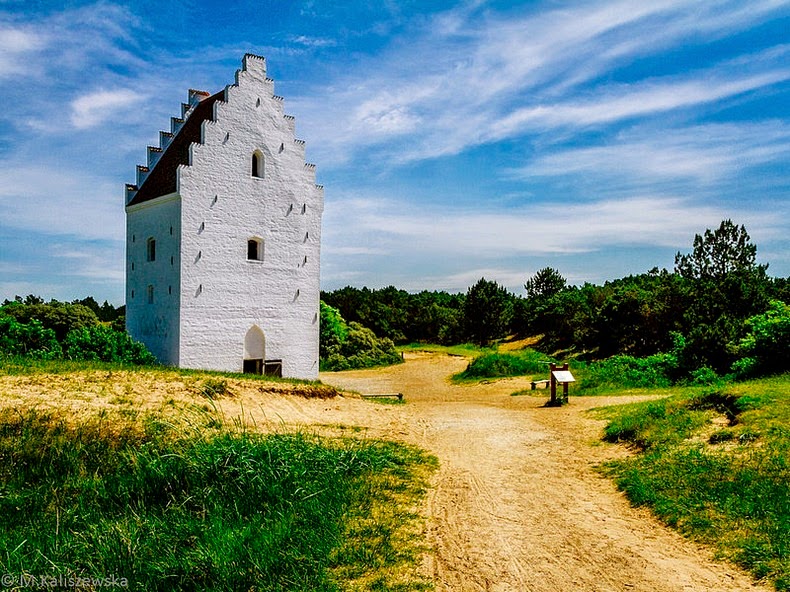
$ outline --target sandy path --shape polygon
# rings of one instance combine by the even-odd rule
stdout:
[[[732,567],[712,561],[710,553],[658,524],[646,511],[632,509],[612,484],[593,470],[597,462],[623,453],[617,446],[590,446],[599,439],[602,424],[583,412],[586,408],[626,400],[572,399],[570,406],[558,410],[541,407],[546,397],[510,397],[510,393],[526,385],[524,378],[471,386],[449,385],[447,376],[464,368],[466,360],[440,355],[411,354],[404,365],[384,369],[323,374],[323,382],[365,393],[404,392],[408,405],[394,406],[348,401],[319,415],[305,414],[300,419],[309,424],[321,418],[328,423],[354,423],[367,427],[371,435],[401,439],[428,449],[439,457],[441,465],[428,500],[429,533],[434,552],[426,561],[439,591],[542,591],[737,592],[769,589],[752,585],[750,578]]]
[[[572,398],[569,407],[542,408],[548,395],[511,397],[509,393],[527,386],[525,378],[464,386],[450,384],[446,378],[465,367],[466,359],[436,354],[409,354],[405,364],[383,369],[322,374],[323,382],[364,393],[405,393],[407,405],[383,405],[353,397],[318,399],[284,394],[276,385],[227,379],[231,394],[213,403],[229,422],[242,416],[263,431],[304,428],[322,433],[352,433],[408,441],[433,452],[441,461],[426,505],[431,553],[424,564],[438,591],[645,592],[739,592],[769,589],[751,585],[751,579],[730,566],[712,561],[710,553],[660,525],[648,512],[631,508],[614,486],[593,470],[596,463],[625,453],[622,447],[600,444],[602,424],[584,411],[590,407],[626,402],[633,399]],[[0,407],[60,408],[74,417],[104,410],[178,415],[185,409],[212,409],[200,392],[203,378],[141,372],[88,372],[72,375],[0,376]]]

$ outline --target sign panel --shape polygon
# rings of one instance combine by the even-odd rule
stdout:
[[[552,374],[558,383],[566,383],[575,382],[575,378],[573,376],[570,371],[565,371],[560,370],[556,371],[553,371]]]

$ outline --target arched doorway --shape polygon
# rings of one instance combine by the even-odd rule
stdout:
[[[263,332],[257,325],[253,325],[246,333],[244,341],[243,370],[244,373],[263,374],[264,370],[265,350],[265,336]]]

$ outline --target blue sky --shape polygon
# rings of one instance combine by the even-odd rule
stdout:
[[[230,83],[245,51],[264,55],[281,96],[325,188],[321,285],[328,290],[346,285],[463,291],[483,275],[523,294],[522,282],[543,266],[557,267],[572,283],[601,282],[656,267],[672,268],[676,251],[689,251],[694,236],[728,218],[746,226],[773,276],[790,275],[790,0],[720,1],[713,0],[464,2],[394,1],[372,2],[270,1],[225,3],[204,0],[116,2],[0,0],[0,81],[5,99],[0,115],[0,299],[30,293],[66,300],[90,295],[119,304],[123,301],[124,247],[123,184],[134,180],[134,171],[191,88],[215,91]]]

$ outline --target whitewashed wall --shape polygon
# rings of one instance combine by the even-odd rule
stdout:
[[[127,329],[132,337],[144,343],[161,362],[170,365],[179,365],[180,256],[181,202],[177,193],[131,207],[127,209],[126,305]],[[156,260],[147,262],[147,242],[150,237],[156,239]],[[154,289],[154,303],[148,303],[147,288],[150,284]]]
[[[215,121],[203,123],[203,143],[192,145],[191,166],[179,169],[179,190],[182,196],[182,269],[180,366],[241,371],[246,332],[256,324],[265,334],[265,358],[283,360],[283,376],[313,378],[318,374],[320,234],[324,192],[316,187],[314,169],[304,163],[304,144],[294,139],[294,120],[284,115],[282,99],[273,96],[273,82],[266,77],[265,60],[247,55],[243,70],[237,73],[237,84],[226,88],[225,101],[215,103]],[[263,262],[247,260],[247,241],[255,236],[264,240]],[[252,155],[256,149],[264,154],[263,178],[252,177]]]
[[[274,82],[266,77],[265,59],[247,55],[233,85],[226,88],[224,100],[216,103],[214,121],[203,122],[202,143],[192,144],[190,165],[178,167],[178,200],[157,206],[161,198],[128,209],[127,229],[139,239],[129,247],[129,260],[145,254],[145,244],[139,245],[140,233],[167,231],[172,223],[181,230],[177,271],[161,268],[161,275],[128,275],[127,302],[132,304],[129,331],[147,344],[162,361],[188,368],[242,371],[245,334],[255,325],[265,333],[265,359],[281,359],[283,376],[314,379],[318,374],[321,218],[323,210],[323,189],[315,185],[315,167],[305,164],[304,143],[294,138],[294,118],[284,115],[282,98],[274,96]],[[160,309],[161,300],[145,309],[145,282],[157,282],[157,294],[177,277],[181,284],[173,308]],[[247,241],[251,238],[264,240],[263,261],[247,261]],[[252,155],[257,149],[264,154],[263,178],[252,177]],[[168,325],[167,336],[145,329],[157,321]],[[180,333],[174,341],[170,329],[174,316],[180,319]],[[159,273],[160,267],[151,267],[145,272]],[[154,320],[166,316],[167,322]]]

